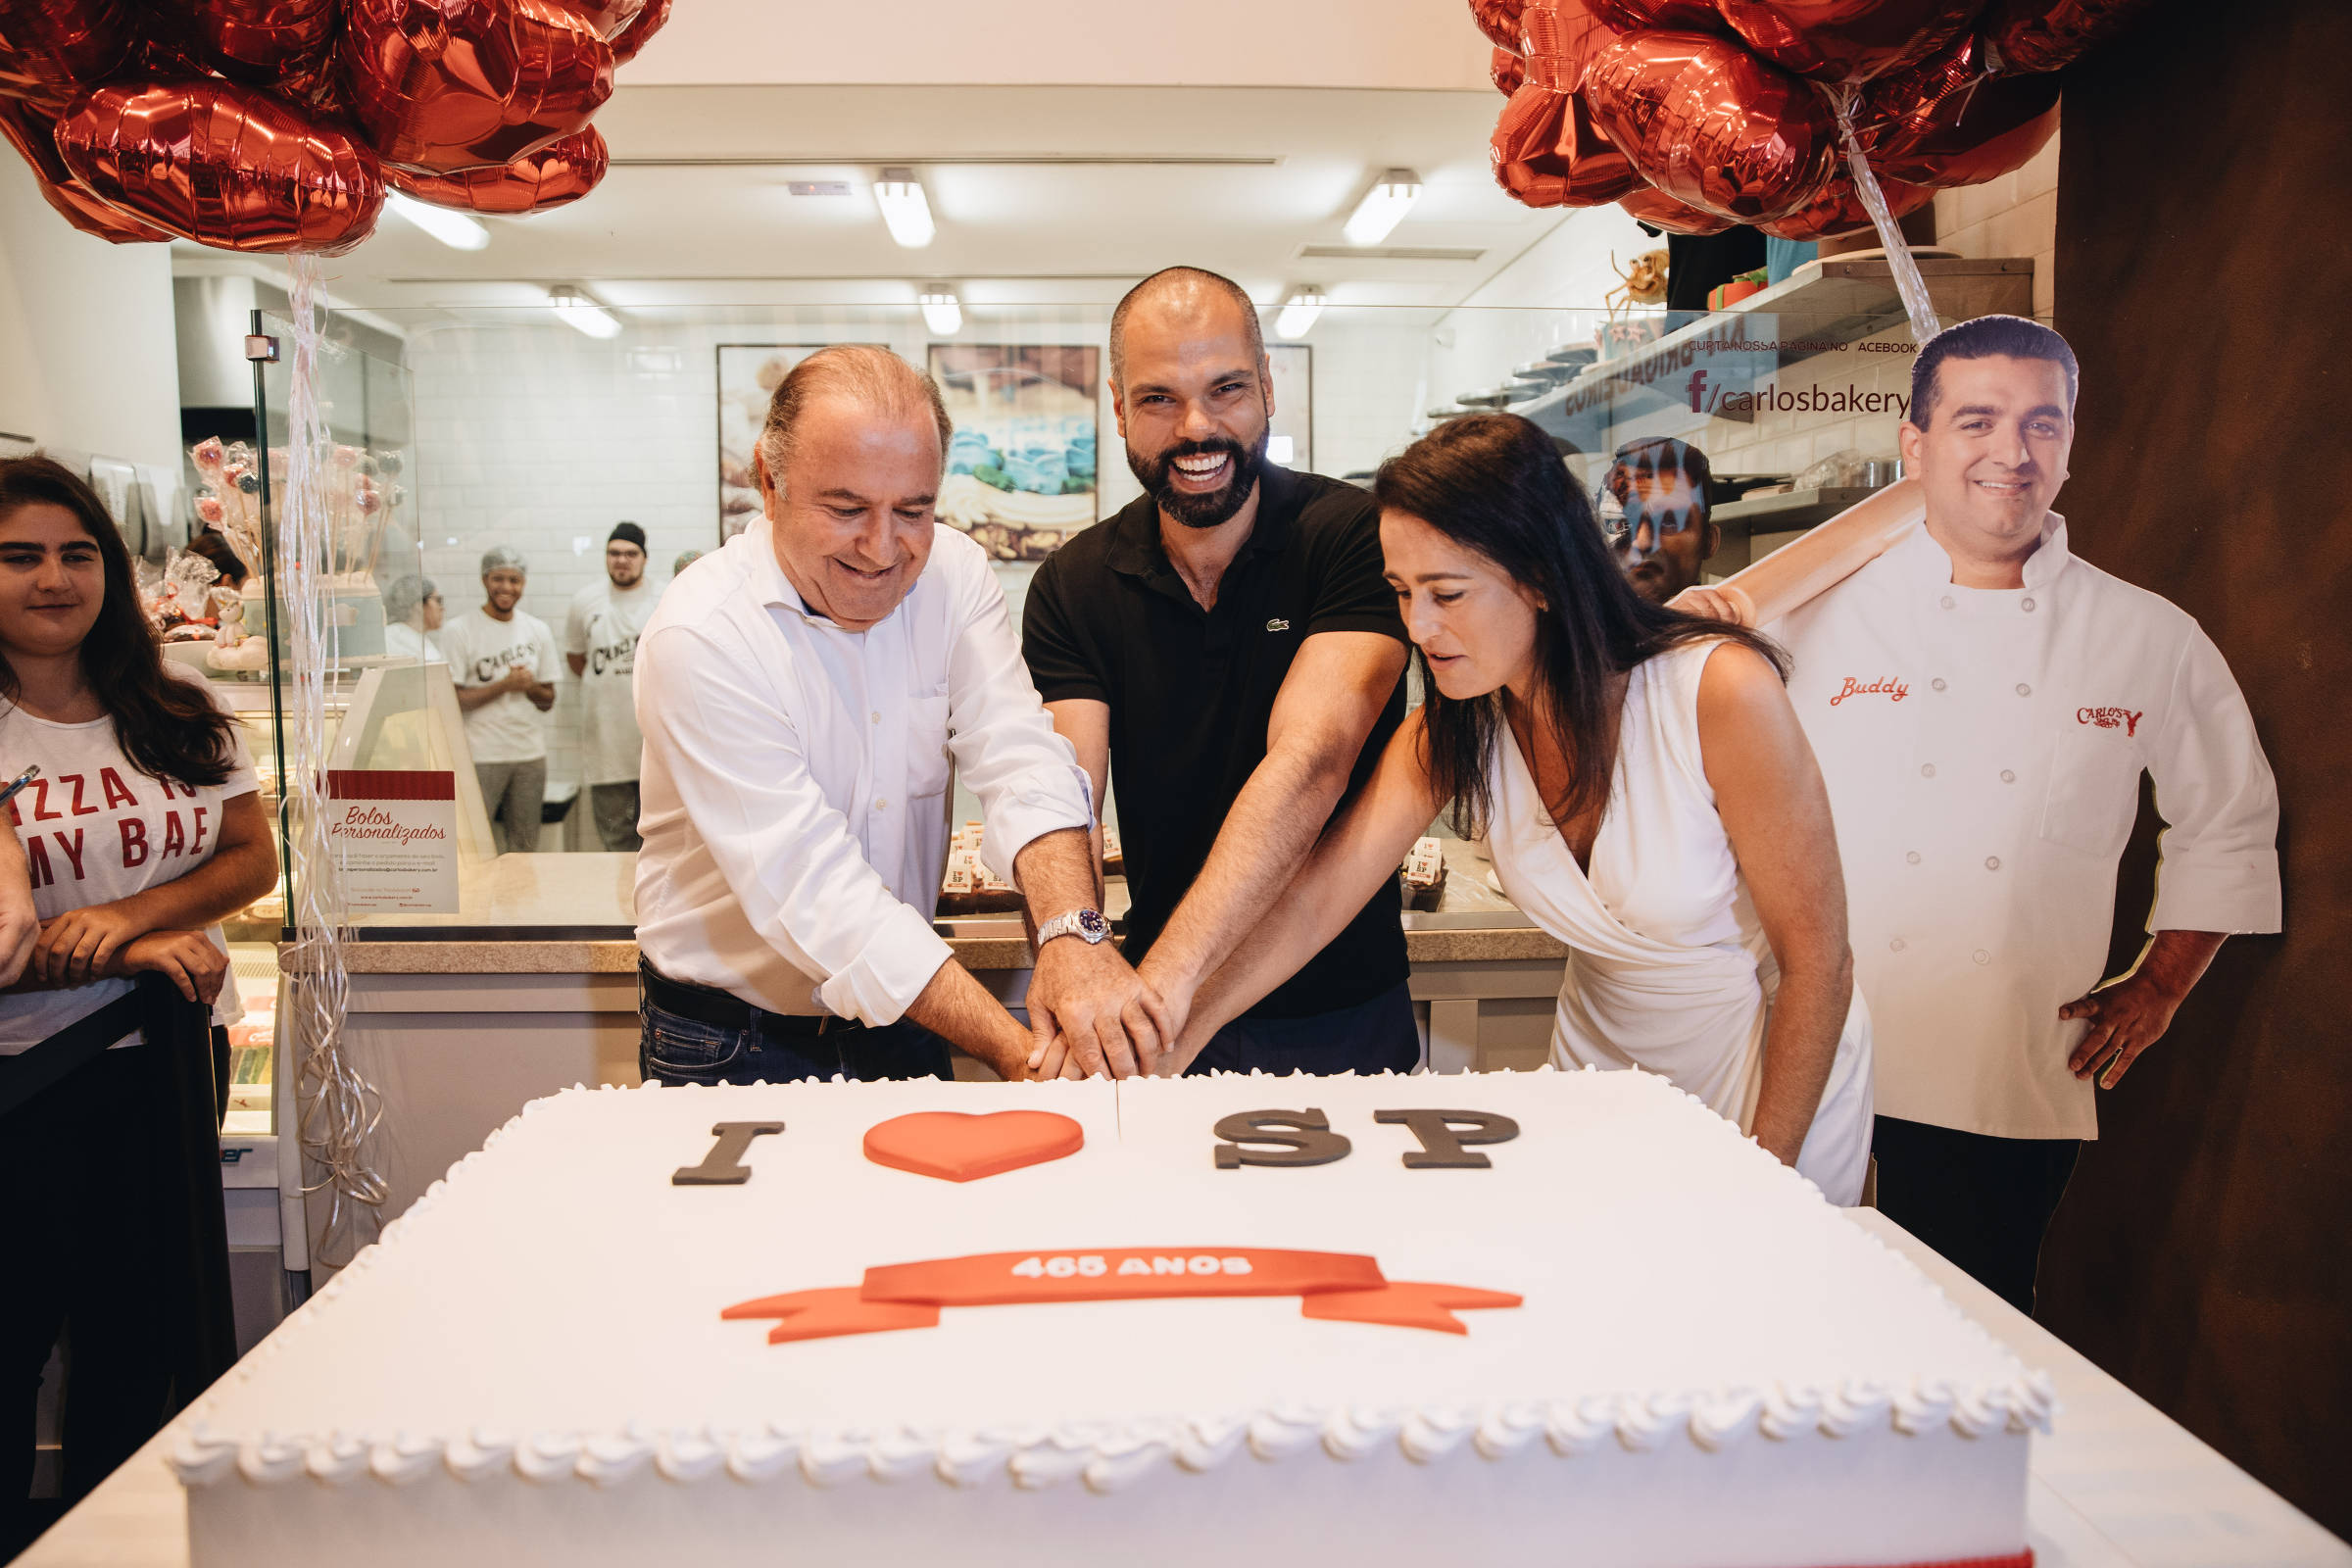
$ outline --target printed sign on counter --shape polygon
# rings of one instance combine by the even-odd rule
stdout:
[[[331,847],[342,864],[348,912],[456,913],[459,907],[455,775],[451,771],[357,770],[332,769],[328,771],[329,793],[328,833]]]

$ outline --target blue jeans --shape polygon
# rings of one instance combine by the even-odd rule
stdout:
[[[1355,1006],[1296,1018],[1239,1018],[1221,1028],[1187,1070],[1187,1075],[1220,1071],[1243,1072],[1257,1069],[1274,1074],[1297,1072],[1317,1075],[1412,1071],[1420,1063],[1421,1046],[1407,984],[1402,982]]]
[[[906,1019],[880,1027],[831,1029],[819,1036],[800,1027],[787,1034],[774,1014],[760,1014],[750,1027],[731,1028],[712,1025],[661,1008],[641,996],[640,1068],[644,1079],[670,1086],[739,1084],[831,1078],[838,1073],[858,1081],[924,1078],[953,1079],[948,1042]]]

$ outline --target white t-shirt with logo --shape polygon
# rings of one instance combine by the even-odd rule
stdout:
[[[430,663],[447,662],[433,635],[402,622],[392,622],[385,627],[385,653],[393,659]]]
[[[570,601],[565,636],[565,653],[584,657],[587,664],[580,678],[582,705],[580,749],[584,784],[634,782],[639,776],[642,742],[635,715],[633,690],[636,643],[658,605],[661,590],[643,581],[624,592],[606,578],[581,589]]]
[[[111,903],[175,880],[210,859],[216,849],[225,801],[257,791],[257,780],[240,726],[232,726],[233,766],[222,784],[190,786],[142,774],[122,750],[111,717],[77,724],[55,723],[0,703],[0,777],[12,779],[36,762],[42,770],[7,807],[26,858],[36,914],[44,921],[77,908]],[[0,995],[0,1056],[19,1054],[133,989],[131,979],[110,979],[72,989]],[[244,1015],[231,975],[215,1006],[216,1023],[234,1023]],[[167,663],[166,670],[203,689],[204,678]],[[225,939],[217,923],[207,933],[225,953]]]
[[[553,634],[545,622],[517,609],[509,620],[496,620],[478,607],[447,619],[437,635],[441,651],[451,667],[453,683],[460,688],[494,684],[516,664],[528,666],[535,682],[554,683],[559,661]],[[522,762],[546,756],[545,715],[522,692],[513,690],[465,712],[465,723],[472,760],[478,763]]]

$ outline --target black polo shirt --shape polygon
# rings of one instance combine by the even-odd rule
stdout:
[[[1161,547],[1156,505],[1146,496],[1066,543],[1041,565],[1027,593],[1022,652],[1045,702],[1093,698],[1110,707],[1110,765],[1131,898],[1125,952],[1137,961],[1150,950],[1201,868],[1236,797],[1265,755],[1272,706],[1301,640],[1320,631],[1371,631],[1406,640],[1393,591],[1384,579],[1376,509],[1368,493],[1343,482],[1266,465],[1252,535],[1224,573],[1213,612],[1201,611]],[[1405,980],[1407,971],[1397,888],[1390,877],[1336,940],[1250,1011],[1253,1017],[1301,1017],[1358,1004]],[[1404,713],[1401,678],[1356,759],[1348,794],[1361,787]]]

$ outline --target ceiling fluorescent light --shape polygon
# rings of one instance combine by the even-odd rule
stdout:
[[[621,323],[603,306],[569,285],[551,289],[549,297],[550,308],[565,323],[594,338],[611,339],[621,331]]]
[[[875,198],[894,240],[903,248],[922,248],[930,243],[935,233],[935,226],[923,188],[909,169],[888,167],[874,186]]]
[[[937,336],[953,336],[958,332],[963,321],[958,297],[953,292],[942,288],[921,292],[919,302],[927,327]]]
[[[1416,172],[1402,169],[1388,170],[1361,201],[1344,227],[1345,238],[1353,246],[1377,245],[1387,238],[1421,196],[1423,187]]]
[[[394,192],[387,192],[386,201],[389,210],[443,244],[462,251],[478,251],[487,247],[491,237],[485,225],[461,213],[429,205]]]
[[[1305,336],[1317,320],[1326,304],[1326,297],[1320,289],[1309,287],[1293,292],[1286,300],[1276,319],[1275,329],[1278,336],[1287,340],[1294,340]]]

